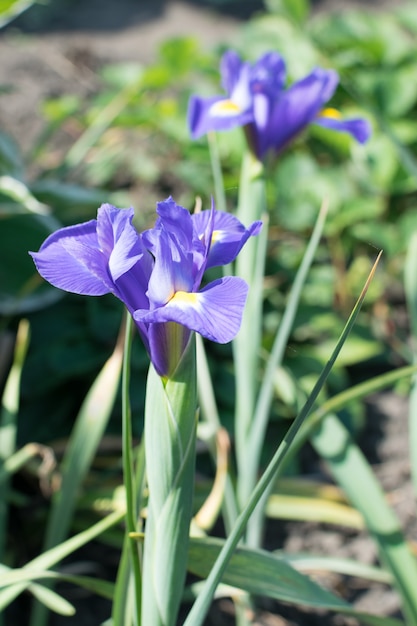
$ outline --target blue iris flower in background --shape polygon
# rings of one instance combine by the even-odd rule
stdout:
[[[157,204],[158,217],[155,227],[139,234],[132,224],[134,209],[119,209],[106,203],[98,209],[97,219],[58,230],[47,238],[37,253],[30,253],[41,276],[53,285],[66,291],[84,295],[101,295],[112,293],[124,303],[135,321],[156,371],[162,376],[170,376],[181,358],[193,330],[218,343],[226,343],[232,340],[238,332],[247,295],[247,285],[242,279],[230,276],[218,279],[200,289],[204,271],[208,268],[230,263],[234,260],[247,239],[260,231],[261,222],[254,222],[247,230],[234,216],[211,209],[192,215],[184,208],[176,204],[172,198]]]
[[[362,144],[370,137],[370,124],[363,118],[345,119],[334,109],[323,108],[335,92],[339,80],[336,71],[316,68],[309,75],[285,88],[286,74],[285,62],[278,53],[272,52],[265,54],[253,65],[242,61],[235,51],[228,51],[222,56],[221,67],[222,85],[227,95],[204,98],[195,95],[190,98],[188,113],[188,121],[192,136],[195,139],[210,131],[225,130],[244,125],[250,146],[260,160],[270,151],[279,152],[310,124],[315,123],[342,132],[348,133]]]

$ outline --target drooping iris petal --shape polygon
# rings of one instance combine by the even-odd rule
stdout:
[[[365,143],[369,138],[371,134],[371,128],[369,122],[362,118],[343,119],[342,117],[330,116],[323,114],[318,117],[315,121],[316,124],[339,132],[345,132],[351,135],[360,143]]]
[[[303,79],[295,83],[274,101],[267,126],[257,127],[257,138],[258,142],[257,149],[259,156],[263,156],[270,149],[279,152],[299,133],[316,118],[318,113],[333,94],[338,84],[338,78],[337,73],[331,70],[325,70],[317,68]]]
[[[220,343],[227,343],[235,337],[240,327],[243,310],[246,301],[248,286],[241,278],[229,276],[212,282],[200,292],[196,293],[177,292],[166,305],[150,311],[135,311],[134,318],[139,321],[145,323],[176,322],[192,330],[213,341]]]
[[[218,96],[207,98],[203,98],[194,95],[190,98],[187,115],[189,128],[193,139],[197,139],[210,131],[220,131],[229,130],[235,127],[242,126],[252,121],[252,111],[242,109],[240,105],[229,98]]]
[[[74,293],[84,295],[103,295],[113,291],[113,285],[107,267],[108,258],[99,248],[96,231],[96,219],[85,223],[60,229],[48,237],[42,245],[38,253],[30,252],[38,271],[43,278],[56,287]]]
[[[193,139],[196,139],[210,131],[217,131],[228,130],[238,126],[242,126],[252,121],[252,113],[251,109],[252,99],[250,84],[251,80],[251,66],[247,63],[243,63],[237,54],[232,51],[228,51],[222,57],[221,64],[222,84],[228,96],[217,96],[206,98],[202,98],[194,95],[190,98],[188,110],[188,122]]]
[[[262,226],[262,222],[258,221],[254,222],[247,230],[236,217],[228,213],[215,211],[214,216],[214,221],[209,251],[207,259],[206,268],[224,265],[234,261],[243,246],[250,237],[258,234]],[[207,221],[209,218],[210,211],[204,211],[192,215],[192,218],[195,230],[199,233],[204,233]]]

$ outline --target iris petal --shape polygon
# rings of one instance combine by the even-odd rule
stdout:
[[[138,321],[146,323],[155,323],[172,321],[181,324],[187,328],[194,331],[211,340],[220,343],[227,343],[235,337],[240,327],[244,307],[246,300],[248,288],[246,282],[239,278],[229,276],[213,282],[200,292],[196,293],[180,293],[175,295],[166,305],[150,311],[135,311],[134,318]]]
[[[342,119],[344,118],[339,119],[335,117],[328,117],[324,115],[319,117],[315,121],[315,123],[321,126],[340,132],[345,132],[351,135],[360,143],[365,143],[369,138],[371,134],[371,128],[369,122],[362,118]]]
[[[209,98],[201,98],[197,96],[192,96],[189,103],[188,114],[188,121],[193,139],[197,139],[208,132],[228,130],[238,126],[242,126],[250,122],[253,117],[251,110],[242,110],[238,103],[238,110],[233,114],[231,113],[227,115],[222,114],[216,114],[215,106],[221,107],[220,103],[229,101],[229,99],[221,96],[217,96]]]
[[[250,236],[258,235],[263,223],[259,221],[254,222],[247,230],[236,217],[228,213],[216,211],[214,215],[214,220],[211,243],[207,260],[206,268],[225,265],[235,260],[239,252]],[[192,216],[194,227],[198,233],[204,233],[208,219],[211,211],[203,211]]]
[[[107,269],[107,256],[99,249],[96,231],[96,220],[92,220],[83,224],[60,229],[47,238],[37,253],[33,252],[30,253],[41,276],[56,287],[74,293],[84,295],[103,295],[113,291],[113,285]]]
[[[109,258],[109,271],[114,281],[131,269],[143,255],[145,251],[137,232],[131,223],[135,213],[133,209],[120,209],[108,204],[104,204],[98,209],[97,224],[97,236],[100,246]]]

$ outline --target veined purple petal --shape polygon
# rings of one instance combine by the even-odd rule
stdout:
[[[208,268],[227,264],[234,261],[243,246],[250,236],[258,235],[262,226],[262,222],[258,221],[254,222],[247,230],[235,216],[225,212],[216,211],[214,214],[214,222],[211,234],[211,241],[206,266]],[[210,211],[203,211],[192,216],[194,227],[197,233],[204,233],[207,222],[210,216]]]
[[[174,296],[166,305],[150,311],[137,311],[133,314],[135,320],[146,323],[176,322],[192,330],[213,341],[220,343],[227,343],[235,337],[240,327],[244,307],[246,300],[248,288],[246,282],[239,278],[230,276],[212,282],[200,292],[196,293],[177,292]]]
[[[150,304],[151,309],[162,306],[172,298],[176,291],[190,291],[194,283],[193,270],[194,268],[192,251],[186,251],[177,245],[176,239],[172,237],[164,230],[160,230],[158,238],[155,241],[155,264],[149,282],[147,294]]]
[[[313,122],[319,125],[336,131],[348,133],[361,143],[365,143],[369,138],[371,134],[371,128],[369,122],[362,118],[357,118],[345,119],[332,116],[321,115]]]
[[[189,101],[188,116],[188,122],[191,133],[193,139],[197,139],[208,132],[228,130],[238,126],[242,126],[248,123],[252,120],[252,113],[250,109],[244,110],[241,108],[240,104],[228,98],[218,96],[207,98],[203,98],[196,96],[192,96]]]
[[[113,291],[113,285],[107,267],[107,257],[99,247],[96,231],[96,219],[85,223],[60,229],[48,237],[42,245],[38,253],[30,252],[37,268],[42,277],[54,286],[69,292],[84,295],[103,295]]]
[[[324,105],[333,94],[338,84],[338,75],[334,71],[317,68],[303,79],[295,83],[287,90],[282,92],[281,96],[274,101],[268,125],[263,128],[257,128],[258,134],[258,154],[261,158],[269,149],[279,151],[310,123],[315,120],[317,115]]]

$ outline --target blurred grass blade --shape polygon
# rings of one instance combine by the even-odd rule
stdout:
[[[312,434],[311,442],[314,448],[328,464],[337,482],[344,490],[350,502],[361,512],[367,527],[377,544],[382,562],[392,574],[394,582],[403,600],[403,609],[409,626],[414,626],[417,622],[417,561],[410,551],[402,532],[400,523],[392,509],[388,505],[384,494],[370,466],[362,453],[336,415],[328,415],[317,430]]]
[[[26,185],[19,180],[11,176],[5,175],[0,176],[0,193],[10,197],[12,199],[17,203],[21,205],[29,212],[38,213],[42,215],[46,215],[50,213],[50,208],[46,205],[38,201],[36,197],[32,195],[32,194]]]
[[[8,571],[0,572],[0,589],[20,582],[31,582],[35,580],[52,579],[59,581],[63,581],[72,583],[108,599],[112,599],[114,592],[114,585],[108,581],[90,577],[73,575],[46,570],[35,570],[22,568],[14,569],[9,569],[5,568]]]
[[[269,496],[265,512],[268,517],[275,519],[282,519],[306,521],[315,521],[330,524],[335,524],[357,529],[364,529],[364,522],[361,514],[353,508],[343,504],[313,497],[303,497],[292,495],[274,494]]]
[[[10,22],[14,19],[20,14],[26,10],[35,3],[35,0],[0,0],[0,28],[4,26]]]
[[[35,570],[43,570],[54,566],[66,557],[116,524],[122,520],[125,515],[125,511],[115,511],[89,528],[54,547],[44,552],[40,555],[26,564],[22,569]],[[6,589],[0,590],[0,611],[4,609],[9,604],[28,587],[28,583],[18,583]],[[4,567],[0,565],[0,571],[4,571]]]
[[[223,583],[246,591],[254,595],[273,598],[297,606],[302,605],[336,612],[355,617],[363,623],[372,626],[399,626],[403,623],[398,620],[376,616],[356,610],[342,599],[317,584],[307,576],[293,568],[286,559],[262,550],[256,550],[244,547],[236,549],[230,560],[222,578]],[[224,540],[212,538],[193,538],[190,545],[188,568],[192,573],[201,577],[208,576],[224,545]]]
[[[417,364],[417,232],[415,232],[410,239],[408,247],[404,270],[404,284],[412,334],[412,341],[411,345],[413,352],[413,361]],[[409,436],[410,440],[409,445],[410,453],[411,475],[415,493],[417,494],[417,374],[413,379],[413,383],[410,394],[409,403]]]
[[[142,81],[142,75],[141,75],[119,91],[113,99],[104,107],[100,108],[95,118],[92,119],[85,131],[73,145],[67,154],[64,163],[64,167],[71,169],[79,165],[86,156],[90,150],[109,127],[117,116],[124,110],[132,99],[139,97],[139,92]]]
[[[300,571],[307,572],[317,572],[321,571],[338,573],[371,581],[380,582],[388,584],[392,584],[392,577],[389,572],[381,568],[358,562],[360,561],[340,557],[324,556],[318,556],[309,554],[297,553],[289,553],[282,551],[276,551],[275,554],[289,563],[295,568]]]
[[[107,361],[89,391],[77,417],[61,466],[62,478],[61,488],[55,495],[48,521],[44,544],[46,550],[60,543],[67,535],[70,528],[77,499],[81,485],[90,467],[110,417],[119,384],[123,355],[124,324],[123,324],[113,353]],[[40,626],[45,623],[46,615],[41,605],[34,605],[31,624],[35,626]]]
[[[329,359],[326,364],[304,406],[295,419],[255,488],[246,506],[240,515],[230,535],[224,544],[202,589],[185,621],[183,626],[201,626],[216,589],[221,580],[228,563],[242,536],[249,518],[270,484],[275,478],[285,459],[300,428],[316,401],[338,356],[350,333],[358,315],[370,283],[376,270],[382,252],[380,252],[372,268],[367,280],[348,320]]]
[[[14,352],[13,363],[4,388],[1,407],[0,418],[0,483],[2,496],[0,498],[0,563],[3,559],[7,534],[9,475],[5,465],[10,458],[13,458],[15,452],[17,428],[17,416],[19,408],[21,374],[27,351],[29,344],[29,323],[25,320],[21,320],[19,324]]]
[[[74,606],[61,596],[51,589],[43,585],[36,584],[38,585],[32,587],[31,591],[41,605],[54,612],[64,616],[70,616],[74,615],[76,611]]]

